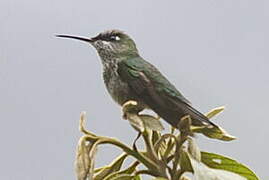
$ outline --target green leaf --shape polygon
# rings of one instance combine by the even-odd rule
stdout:
[[[135,129],[139,132],[143,132],[145,131],[145,127],[143,122],[141,118],[140,119],[139,115],[131,113],[126,113],[126,116],[129,122],[133,127]]]
[[[115,172],[110,174],[111,175],[105,176],[107,177],[103,180],[110,180],[111,178],[118,177],[118,176],[123,174],[127,174],[131,175],[136,169],[136,168],[139,164],[138,160],[137,162],[136,160],[132,165],[124,170],[118,171]]]
[[[187,152],[181,149],[180,154],[180,162],[179,160],[180,166],[183,172],[193,172],[193,170],[189,157]]]
[[[109,179],[110,180],[133,180],[134,178],[134,176],[133,175],[125,174],[121,174],[119,175]]]
[[[211,128],[205,127],[197,127],[193,126],[192,127],[191,126],[192,132],[201,133],[210,138],[217,139],[225,141],[229,141],[234,140],[237,138],[229,134],[222,128],[218,126],[215,126]]]
[[[160,151],[162,156],[165,158],[169,157],[170,156],[175,153],[175,149],[176,143],[174,140],[175,139],[170,138],[164,145],[161,145],[161,151]]]
[[[96,173],[94,177],[94,180],[101,180],[107,176],[111,173],[111,170],[109,166],[105,166],[101,168],[101,170]],[[100,169],[99,167],[98,169]]]
[[[112,173],[119,171],[123,163],[127,156],[127,154],[122,154],[124,155],[121,155],[113,161],[110,165],[105,167],[101,170],[99,170],[99,172],[94,176],[94,180],[101,180],[106,179],[104,178],[108,176]]]
[[[163,135],[162,135],[160,139],[154,144],[155,151],[159,154],[165,159],[163,160],[167,159],[168,156],[170,156],[175,153],[175,145],[176,145],[175,141],[176,137],[172,134],[165,134]]]
[[[215,108],[214,109],[207,113],[206,112],[206,116],[210,119],[220,113],[224,111],[225,107],[223,106]]]
[[[141,180],[141,177],[139,175],[135,175],[137,176],[134,176],[133,180]]]
[[[139,116],[142,120],[144,124],[144,127],[153,131],[160,131],[164,130],[164,128],[159,119],[156,118],[150,115],[149,115],[141,114],[143,115],[139,115]]]
[[[192,134],[191,127],[192,120],[190,116],[191,115],[185,115],[185,116],[181,118],[177,126],[180,131],[182,135],[183,136],[187,136]]]
[[[194,175],[195,179],[204,180],[247,180],[246,178],[235,173],[227,171],[220,169],[214,169],[207,166],[201,162],[200,162],[196,160],[190,155],[189,156],[194,172]]]
[[[122,109],[124,116],[124,118],[128,120],[133,127],[138,131],[140,132],[144,132],[146,128],[147,129],[154,131],[160,131],[164,129],[159,119],[154,117],[154,116],[144,114],[140,115],[138,114],[139,110],[139,108],[136,101],[128,101],[123,105]]]
[[[249,168],[242,164],[234,160],[224,156],[212,153],[205,152],[201,152],[201,162],[202,162],[209,167],[215,169],[219,169],[235,173],[246,178],[248,179],[246,180],[257,180],[259,179]]]
[[[161,137],[161,136],[160,132],[154,131],[153,130],[151,140],[153,145],[155,145],[155,144]]]
[[[106,167],[100,167],[95,169],[94,168],[94,173],[98,173],[99,172]]]
[[[123,104],[122,109],[123,113],[123,117],[129,121],[129,122],[133,127],[133,128],[139,132],[144,132],[145,129],[143,121],[141,119],[137,113],[138,113],[138,108],[137,103],[138,102],[130,100],[132,101],[127,101],[127,102]]]
[[[140,163],[141,162],[137,161],[135,162],[129,167],[122,171],[120,172],[123,174],[132,174],[136,169],[136,168]]]

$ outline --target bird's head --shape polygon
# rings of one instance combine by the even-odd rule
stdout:
[[[103,32],[92,38],[85,38],[76,36],[64,35],[57,35],[57,37],[70,38],[79,40],[87,42],[94,46],[95,48],[98,52],[102,59],[105,57],[117,57],[117,58],[133,56],[138,55],[138,51],[136,47],[135,43],[128,35],[123,32],[119,30],[108,30]]]

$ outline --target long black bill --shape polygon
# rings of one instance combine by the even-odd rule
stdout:
[[[95,42],[93,41],[95,40],[81,37],[66,35],[56,35],[56,37],[67,38],[74,39],[87,42],[90,43]]]

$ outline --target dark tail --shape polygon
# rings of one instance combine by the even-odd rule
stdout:
[[[218,125],[216,125],[208,119],[205,115],[201,113],[197,110],[192,107],[193,106],[188,105],[188,112],[189,110],[188,114],[191,116],[192,120],[192,125],[197,126],[211,126],[215,127]]]

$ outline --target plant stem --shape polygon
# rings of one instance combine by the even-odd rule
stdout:
[[[159,159],[157,154],[155,150],[151,140],[150,134],[146,129],[142,134],[147,150],[147,154],[149,155],[150,159],[152,159],[158,166],[159,176],[161,175],[163,177],[167,177],[166,170],[166,165],[163,161]]]
[[[186,140],[188,136],[185,134],[181,133],[180,136],[180,138],[177,138],[176,143],[176,150],[174,156],[173,167],[171,173],[170,173],[172,180],[178,180],[180,178],[181,174],[182,173],[177,173],[181,171],[179,169],[178,171],[178,166],[180,158],[180,150],[182,147],[182,146]]]
[[[143,164],[149,169],[157,173],[162,176],[162,174],[160,174],[158,165],[156,164],[150,159],[145,156],[139,152],[136,152],[131,149],[131,148],[115,139],[107,137],[96,136],[86,135],[85,134],[85,138],[89,140],[90,141],[94,140],[98,140],[98,144],[111,144],[116,146],[120,148],[129,155],[133,156],[135,158]]]

